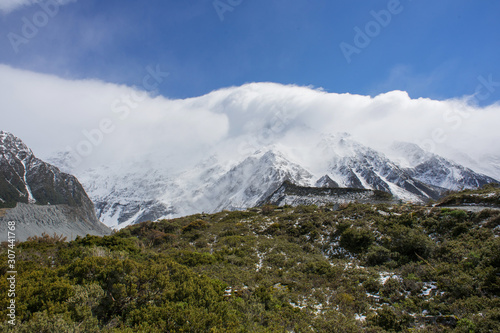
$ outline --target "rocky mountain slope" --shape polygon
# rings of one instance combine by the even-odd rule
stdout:
[[[496,180],[487,176],[476,172],[471,169],[443,157],[425,151],[416,144],[399,142],[392,146],[393,151],[399,156],[404,159],[407,166],[406,170],[410,176],[422,182],[455,191],[463,189],[469,189],[478,188],[490,183],[496,182]]]
[[[411,201],[419,201],[431,198],[436,199],[443,193],[443,189],[438,187],[435,182],[431,182],[425,183],[412,176],[409,170],[404,169],[381,153],[373,149],[360,144],[350,139],[348,135],[341,135],[339,136],[332,136],[325,139],[322,144],[326,153],[331,156],[329,165],[327,171],[335,181],[343,187],[372,189],[389,192],[401,199]]]
[[[0,208],[4,208],[4,216],[0,218],[1,222],[15,221],[17,225],[18,235],[18,241],[31,236],[40,235],[44,232],[51,234],[55,233],[70,237],[89,233],[98,235],[109,234],[110,230],[99,222],[95,214],[94,205],[77,179],[73,176],[62,172],[56,167],[36,158],[32,151],[18,138],[9,133],[0,131]]]
[[[311,173],[299,165],[291,162],[282,154],[271,150],[264,153],[259,152],[247,158],[224,174],[213,183],[206,187],[202,198],[197,202],[202,206],[215,205],[210,211],[219,211],[225,209],[233,210],[238,209],[243,209],[259,205],[265,202],[268,197],[286,180],[296,184],[309,184],[314,177]]]
[[[337,208],[341,204],[357,202],[362,203],[387,203],[392,201],[393,197],[387,192],[376,190],[372,190],[356,188],[321,187],[304,187],[295,185],[289,181],[285,181],[280,187],[267,198],[264,202],[272,205],[281,206],[288,205],[292,206],[305,205],[317,205],[336,204]]]

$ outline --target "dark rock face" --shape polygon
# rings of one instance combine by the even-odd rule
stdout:
[[[82,186],[74,176],[62,172],[57,168],[35,157],[33,153],[20,139],[9,133],[0,130],[0,207],[14,207],[17,202],[28,203],[36,203],[42,205],[47,205],[66,204],[70,206],[82,206],[89,207],[93,204],[86,194]]]
[[[308,187],[298,186],[286,180],[278,189],[263,202],[279,206],[288,205],[292,206],[318,204],[316,205],[333,204],[340,204],[353,202],[372,203],[392,202],[393,198],[390,193],[377,190],[372,190],[356,188],[330,188]]]
[[[62,172],[57,168],[35,157],[33,153],[20,139],[9,133],[0,131],[0,208],[14,208],[20,203],[26,204],[23,209],[18,210],[14,216],[21,222],[37,221],[39,227],[33,230],[43,230],[43,219],[54,222],[65,218],[62,216],[71,217],[66,219],[65,224],[82,222],[86,226],[73,226],[81,232],[75,232],[75,236],[81,235],[84,230],[91,231],[93,227],[98,230],[97,234],[110,233],[109,229],[101,224],[95,215],[94,206],[79,181],[73,176]],[[37,217],[37,207],[48,206],[64,206],[64,209],[59,209],[56,215],[40,211],[40,218]],[[7,219],[10,215],[8,210],[6,214],[2,219]],[[71,233],[71,224],[65,230]],[[58,230],[49,228],[52,233]],[[34,208],[26,208],[29,204]]]

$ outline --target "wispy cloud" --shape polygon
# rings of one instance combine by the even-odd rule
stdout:
[[[41,2],[48,3],[54,3],[60,6],[63,5],[73,2],[75,2],[78,0],[0,0],[0,9],[3,13],[7,14],[21,8],[33,5]]]

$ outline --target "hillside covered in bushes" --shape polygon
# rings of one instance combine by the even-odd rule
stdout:
[[[476,213],[432,206],[348,204],[336,210],[329,206],[265,207],[244,211],[201,214],[177,219],[140,223],[105,237],[89,236],[68,243],[57,237],[40,237],[17,245],[17,313],[18,323],[13,331],[5,321],[0,326],[1,332],[310,332],[499,332],[500,327],[500,211],[489,209]],[[0,265],[0,318],[7,319],[7,246],[3,244]]]

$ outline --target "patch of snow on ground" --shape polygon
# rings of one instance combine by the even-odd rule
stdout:
[[[424,284],[420,296],[429,296],[433,290],[437,289],[437,283],[435,282],[424,282]]]
[[[393,273],[387,272],[382,272],[378,273],[380,274],[379,282],[383,285],[390,279],[395,279],[399,281],[403,280],[401,278],[401,277]]]
[[[293,303],[295,302],[291,302],[289,303],[293,308],[297,308],[302,309],[306,307],[306,305],[300,305]]]
[[[355,318],[357,321],[364,322],[366,321],[366,317],[365,315],[361,315],[356,313],[355,316]]]

